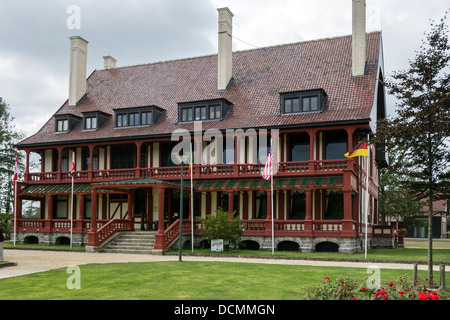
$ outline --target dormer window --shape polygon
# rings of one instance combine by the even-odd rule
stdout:
[[[111,115],[100,111],[92,111],[90,112],[83,112],[83,124],[84,122],[83,130],[97,130],[102,127],[102,126],[108,119]]]
[[[301,91],[288,93],[284,93],[280,94],[281,100],[281,114],[294,114],[314,112],[322,112],[325,104],[327,95],[324,90],[320,89],[319,90]]]
[[[156,106],[148,106],[144,107],[140,107],[121,109],[115,109],[115,116],[116,120],[115,124],[116,128],[130,127],[147,126],[154,125],[161,117],[165,110]]]
[[[180,103],[178,104],[179,110],[179,122],[205,121],[210,120],[221,120],[225,118],[231,110],[233,104],[225,99],[216,99],[218,100],[213,100],[194,102]]]
[[[93,116],[94,117],[86,117],[85,120],[85,128],[86,130],[97,129],[97,117]]]
[[[56,131],[59,132],[67,132],[68,130],[68,119],[60,119],[62,120],[57,120],[57,127]]]
[[[57,133],[65,133],[69,132],[78,124],[81,119],[80,117],[70,114],[64,114],[62,115],[55,115],[55,125],[54,132]]]

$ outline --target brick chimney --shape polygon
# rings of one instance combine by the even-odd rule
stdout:
[[[69,106],[75,106],[86,93],[86,81],[87,59],[87,43],[89,42],[78,36],[74,36],[70,38],[71,42],[70,57],[70,63],[69,86]]]
[[[360,76],[364,76],[365,72],[366,58],[366,0],[352,0],[352,26],[353,30],[352,33],[352,75],[355,77]]]
[[[226,90],[231,80],[232,76],[232,21],[233,13],[226,7],[217,9],[219,14],[218,19],[218,90],[222,91]]]
[[[117,60],[111,56],[105,56],[103,57],[104,61],[104,69],[114,69],[116,68],[116,64]]]

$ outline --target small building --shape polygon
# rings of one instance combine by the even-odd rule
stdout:
[[[433,224],[432,228],[433,238],[437,239],[442,238],[444,239],[447,238],[447,219],[449,212],[449,200],[438,200],[433,202]],[[403,224],[407,230],[407,234],[406,237],[411,238],[428,238],[428,219],[429,207],[426,199],[422,200],[423,206],[421,210],[421,215],[414,217],[411,222],[403,222]]]
[[[26,155],[25,180],[19,184],[17,212],[17,240],[24,242],[54,243],[67,241],[72,221],[73,244],[86,244],[89,249],[98,250],[116,233],[151,229],[155,234],[154,250],[165,251],[178,237],[180,202],[180,188],[184,187],[184,232],[188,235],[193,218],[196,245],[203,240],[197,218],[212,214],[220,207],[235,214],[241,221],[244,240],[249,248],[271,249],[272,208],[276,250],[333,250],[350,253],[362,250],[366,228],[361,208],[369,208],[367,234],[371,246],[393,246],[393,228],[378,225],[378,168],[387,164],[383,148],[369,147],[369,161],[344,157],[346,153],[376,129],[376,122],[386,116],[382,37],[381,32],[365,33],[365,0],[353,0],[353,35],[293,43],[236,52],[232,51],[232,12],[227,8],[218,9],[218,54],[117,68],[114,57],[104,56],[104,69],[95,70],[86,78],[87,40],[77,36],[71,37],[69,97],[40,130],[17,145]],[[190,172],[185,165],[183,175],[185,183],[181,186],[181,166],[173,155],[179,154],[180,140],[192,148],[192,154],[193,203],[190,202]],[[274,167],[273,195],[270,182],[261,177],[271,141]],[[30,154],[37,154],[41,161],[40,172],[29,172]],[[73,204],[71,198],[71,171],[73,159],[75,163],[74,174]],[[22,208],[31,203],[36,209],[34,215],[28,215]],[[367,190],[368,201],[360,200]]]

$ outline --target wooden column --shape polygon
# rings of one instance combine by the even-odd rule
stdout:
[[[79,219],[81,220],[85,219],[85,195],[81,194],[82,195],[79,195],[80,202],[79,207],[80,205],[80,212]]]
[[[352,236],[356,231],[356,227],[355,225],[355,230],[353,229],[354,223],[352,215],[352,202],[351,189],[349,190],[343,190],[344,212],[343,224],[342,231],[343,235],[350,236]]]
[[[165,249],[164,232],[164,206],[165,190],[162,186],[158,185],[158,200],[159,198],[158,207],[158,231],[156,235],[155,236],[155,244],[154,248],[157,250],[161,250]]]
[[[134,206],[134,193],[135,192],[131,191],[127,193],[128,195],[128,202],[127,200],[128,206],[127,219],[131,221],[132,221],[134,216],[133,212]]]
[[[248,191],[243,191],[243,220],[247,220],[248,218]]]
[[[229,191],[228,194],[228,211],[231,215],[234,209],[234,193],[233,191]]]
[[[163,188],[159,187],[159,191],[158,196],[159,196],[158,209],[158,234],[160,234],[164,233],[164,208],[165,188]]]
[[[312,236],[312,202],[313,192],[311,189],[307,189],[306,192],[306,210],[304,226],[304,230],[308,235]]]
[[[98,194],[97,189],[93,188],[91,192],[91,198],[92,196],[91,203],[91,228],[88,234],[88,242],[87,246],[98,247],[99,243],[97,233],[97,221],[98,199]]]
[[[153,198],[152,189],[148,190],[150,191],[147,191],[147,221],[149,225],[150,229],[152,229],[153,223]]]

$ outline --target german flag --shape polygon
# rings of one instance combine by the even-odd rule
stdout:
[[[352,158],[360,156],[367,156],[367,142],[365,142],[358,145],[351,150],[347,153],[346,152],[345,157],[350,158]]]

